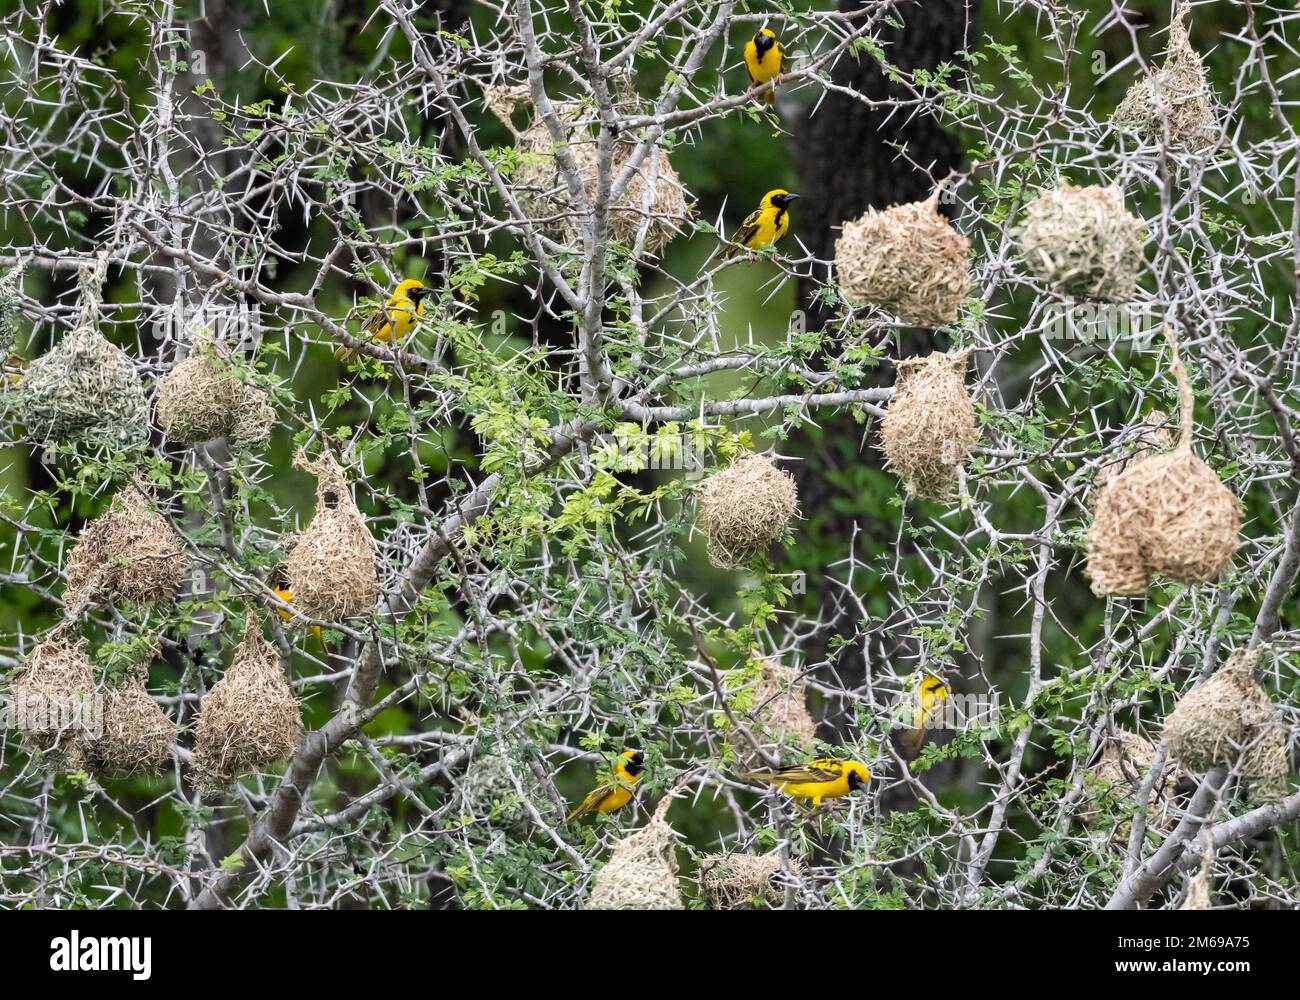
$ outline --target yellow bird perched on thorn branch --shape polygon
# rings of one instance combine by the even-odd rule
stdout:
[[[765,194],[758,208],[748,215],[734,234],[724,254],[725,259],[733,257],[745,250],[756,251],[774,244],[787,234],[790,224],[789,205],[801,196],[779,189],[775,189]]]
[[[748,41],[744,48],[744,60],[751,84],[747,91],[748,96],[754,96],[755,90],[765,84],[773,84],[762,91],[760,99],[769,105],[775,104],[775,87],[783,82],[783,76],[787,69],[789,60],[785,48],[770,29],[764,27]]]
[[[774,771],[751,772],[743,775],[745,779],[762,781],[774,785],[793,797],[811,801],[812,806],[817,807],[824,798],[839,798],[867,785],[871,777],[869,769],[857,760],[841,761],[830,758],[819,758],[804,764],[780,768]]]
[[[645,765],[645,754],[638,750],[628,750],[621,753],[615,765],[612,782],[599,786],[588,794],[581,803],[566,819],[567,824],[582,816],[591,813],[609,813],[624,807],[632,799],[632,787],[638,782]]]
[[[915,686],[915,693],[912,700],[913,717],[911,726],[904,729],[900,737],[901,744],[909,753],[914,754],[918,752],[924,740],[927,724],[938,718],[949,695],[948,687],[940,677],[928,671],[922,671],[919,683]]]
[[[377,311],[367,320],[364,331],[372,342],[380,342],[392,346],[405,338],[425,311],[423,300],[431,293],[420,280],[407,278],[399,284],[382,311]],[[359,356],[359,351],[340,345],[334,352],[337,359],[345,363],[355,362]]]

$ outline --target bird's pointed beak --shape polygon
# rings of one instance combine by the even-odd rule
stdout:
[[[799,200],[801,196],[795,193],[786,193],[785,198],[787,204],[796,200]]]

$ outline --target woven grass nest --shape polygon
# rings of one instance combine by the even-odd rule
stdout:
[[[1114,187],[1076,186],[1062,181],[1057,188],[1041,191],[1026,207],[1021,225],[1016,234],[1020,251],[1030,271],[1061,296],[1118,303],[1133,299],[1144,263],[1142,250],[1146,224],[1125,209],[1120,191]]]
[[[475,757],[468,766],[462,786],[467,807],[474,818],[509,830],[517,834],[525,833],[531,827],[532,819],[512,778],[507,761],[499,755],[488,754]],[[534,781],[525,767],[518,767],[516,772],[526,791],[532,792]]]
[[[1219,765],[1232,765],[1245,754],[1242,770],[1247,799],[1255,804],[1280,801],[1286,794],[1289,765],[1284,730],[1275,707],[1252,673],[1268,647],[1235,650],[1213,675],[1180,699],[1164,723],[1163,739],[1171,755],[1189,769],[1202,772]]]
[[[88,640],[76,634],[71,624],[66,620],[55,627],[30,653],[9,688],[8,698],[23,745],[27,750],[43,754],[43,764],[53,770],[77,770],[85,764],[86,724],[94,692],[94,672],[87,652]]]
[[[313,462],[300,450],[294,460],[294,466],[317,476],[317,507],[311,522],[301,531],[284,564],[285,576],[295,604],[302,614],[310,618],[333,621],[365,613],[373,608],[379,593],[373,542],[363,517],[353,501],[342,470],[327,450]]]
[[[556,240],[573,241],[581,238],[583,223],[555,151],[556,145],[546,124],[537,114],[521,133],[511,119],[517,105],[532,103],[526,87],[492,87],[485,90],[485,102],[514,135],[521,162],[513,177],[513,187],[522,211]],[[666,152],[655,146],[644,156],[609,215],[609,230],[613,240],[631,247],[644,227],[644,248],[653,254],[663,249],[693,216],[686,191]],[[589,203],[596,202],[599,152],[595,128],[581,120],[595,115],[581,102],[555,102],[555,108],[566,129],[566,144],[578,171]],[[611,160],[611,184],[618,178],[638,143],[633,135],[620,135],[614,142]],[[633,110],[626,97],[620,102],[623,110]]]
[[[1098,822],[1108,804],[1133,803],[1154,764],[1155,747],[1149,740],[1135,733],[1121,730],[1105,738],[1100,759],[1089,769],[1084,788],[1092,806],[1080,811],[1081,821],[1090,826]],[[1168,831],[1174,827],[1173,797],[1179,774],[1177,764],[1167,760],[1160,774],[1153,779],[1147,804],[1147,827],[1159,831]],[[1112,838],[1120,843],[1127,843],[1132,822],[1126,819],[1116,823]]]
[[[77,326],[48,352],[31,363],[14,393],[17,412],[26,425],[29,436],[46,448],[68,447],[78,451],[117,452],[142,448],[148,440],[147,404],[141,380],[129,355],[103,337],[98,328],[105,258],[101,258],[101,265],[81,270],[82,312]]]
[[[782,536],[787,526],[798,512],[798,495],[793,477],[781,470],[768,458],[751,452],[743,452],[725,469],[708,478],[697,487],[698,499],[697,524],[706,536],[709,558],[716,567],[728,569],[743,568]]]
[[[906,323],[930,327],[955,322],[970,285],[970,239],[956,232],[938,209],[938,192],[927,200],[894,206],[882,211],[870,209],[858,219],[845,223],[835,245],[835,264],[843,297],[854,307],[875,304],[895,314]]]
[[[808,711],[806,682],[800,670],[770,661],[764,661],[759,675],[748,680],[740,689],[748,706],[742,717],[756,741],[766,748],[779,751],[779,755],[813,749],[817,725]],[[765,764],[743,736],[737,733],[729,737],[738,759],[746,767],[759,767]]]
[[[1163,141],[1165,134],[1165,121],[1167,117],[1171,144],[1196,152],[1214,144],[1218,129],[1213,97],[1200,56],[1191,46],[1185,24],[1189,8],[1185,3],[1180,8],[1170,26],[1169,43],[1164,64],[1158,70],[1135,83],[1129,90],[1112,115],[1111,121],[1117,129],[1133,132],[1148,140]]]
[[[238,776],[287,758],[295,750],[302,728],[299,706],[282,672],[277,649],[263,638],[261,620],[249,611],[244,637],[223,677],[204,696],[200,704],[192,760],[194,783],[202,795],[216,794],[229,786]]]
[[[785,895],[780,859],[776,854],[760,855],[741,853],[705,855],[699,859],[698,877],[703,895],[713,910],[744,910],[783,906]],[[790,859],[787,866],[790,873],[797,876],[802,872],[802,865],[795,859]]]
[[[672,798],[667,795],[660,803],[646,826],[626,837],[615,846],[607,863],[597,874],[586,908],[590,910],[679,910],[685,908],[679,885],[675,849],[676,833],[667,825],[665,817]]]
[[[1143,594],[1156,573],[1187,585],[1214,580],[1230,561],[1239,546],[1239,530],[1242,513],[1238,499],[1192,451],[1194,397],[1172,333],[1166,328],[1180,400],[1180,438],[1174,450],[1138,459],[1105,483],[1097,498],[1095,518],[1087,533],[1087,573],[1098,596]]]
[[[74,607],[81,599],[118,598],[146,603],[170,600],[179,586],[186,565],[179,539],[167,520],[155,512],[149,498],[136,486],[128,486],[117,495],[106,512],[85,526],[69,556],[66,568],[65,604]]]
[[[957,481],[957,471],[971,453],[978,437],[972,400],[965,386],[965,373],[969,351],[964,349],[947,353],[936,352],[924,357],[903,359],[898,362],[895,390],[880,427],[882,449],[885,456],[885,466],[899,474],[907,494],[943,502],[951,496]]]
[[[130,671],[120,684],[106,694],[104,702],[103,733],[88,748],[91,763],[97,772],[128,775],[160,772],[172,758],[172,750],[177,734],[177,728],[148,693],[146,685],[148,661]]]
[[[257,450],[266,446],[275,422],[275,412],[265,391],[247,380],[246,374],[232,361],[227,347],[206,337],[196,339],[188,356],[171,370],[158,389],[154,410],[157,423],[170,440],[182,445],[192,445],[217,438],[227,438],[235,451]]]
[[[3,363],[14,349],[18,339],[20,328],[22,281],[25,266],[20,263],[6,271],[0,278],[0,363]]]

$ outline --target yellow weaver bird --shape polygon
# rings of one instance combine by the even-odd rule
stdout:
[[[734,234],[724,254],[725,258],[734,257],[744,249],[755,251],[774,244],[786,235],[790,224],[789,205],[801,196],[779,189],[775,189],[765,194],[758,208],[748,215]]]
[[[773,85],[765,89],[760,96],[761,100],[769,105],[775,104],[775,87],[781,83],[789,62],[785,48],[770,29],[763,28],[748,41],[744,48],[744,60],[751,84],[746,94],[752,97],[756,89],[773,81]]]
[[[830,758],[819,758],[804,764],[781,768],[774,771],[754,772],[741,775],[746,779],[763,781],[776,786],[793,797],[810,800],[813,807],[819,806],[823,798],[839,798],[867,785],[871,777],[869,769],[857,760],[841,761]]]
[[[918,752],[924,740],[927,723],[937,718],[949,696],[949,690],[945,682],[938,676],[928,671],[923,671],[913,699],[914,708],[912,726],[904,730],[900,737],[900,743],[910,753],[914,754]]]
[[[377,310],[366,322],[364,331],[372,342],[381,342],[391,346],[405,338],[425,311],[423,300],[431,293],[420,280],[406,279],[399,284],[382,312]],[[360,352],[348,347],[340,346],[335,351],[335,357],[345,363],[356,362]]]
[[[567,824],[582,816],[591,813],[609,813],[624,807],[632,799],[632,787],[639,781],[639,777],[645,766],[645,754],[638,750],[627,750],[620,754],[615,766],[613,782],[599,786],[588,794],[581,803],[566,819]]]
[[[278,576],[272,584],[272,590],[280,600],[289,605],[293,605],[293,595],[286,582]],[[311,625],[309,629],[324,652],[329,653],[323,638],[322,631],[319,626]],[[276,611],[284,621],[289,622],[295,617],[292,611],[277,607]]]

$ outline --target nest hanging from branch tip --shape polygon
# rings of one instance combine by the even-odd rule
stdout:
[[[678,881],[675,850],[676,834],[666,822],[666,813],[672,798],[666,795],[645,827],[629,835],[615,846],[607,863],[597,874],[586,908],[590,910],[679,910],[685,908]]]
[[[935,352],[927,356],[898,361],[895,391],[880,427],[881,443],[886,468],[896,471],[909,495],[939,501],[949,500],[957,483],[957,471],[970,455],[978,438],[973,401],[965,385],[965,374],[969,350],[964,349],[947,353]]]
[[[1019,249],[1029,269],[1055,292],[1071,298],[1123,303],[1133,299],[1144,263],[1142,250],[1146,224],[1125,209],[1119,190],[1113,187],[1077,186],[1062,181],[1057,188],[1041,191],[1025,208],[1023,220],[1016,234]]]
[[[709,558],[716,567],[727,569],[742,568],[782,536],[787,526],[798,511],[798,493],[793,477],[776,467],[769,458],[750,452],[743,452],[725,469],[711,476],[698,486],[698,504],[697,523],[706,536]]]
[[[327,450],[313,462],[300,450],[294,460],[294,466],[317,476],[317,508],[310,523],[299,535],[284,564],[285,576],[295,604],[304,616],[322,620],[336,620],[362,614],[373,608],[379,593],[373,542],[363,517],[353,501],[342,470]]]
[[[94,673],[88,655],[88,641],[74,632],[69,622],[64,619],[30,653],[8,690],[8,702],[24,748],[42,753],[42,763],[50,770],[76,771],[85,763],[89,720],[87,713],[93,709]]]
[[[179,587],[185,566],[180,540],[168,521],[154,510],[149,497],[138,487],[132,485],[123,489],[114,499],[105,513],[84,527],[68,558],[64,601],[71,608],[83,598],[93,599],[103,596],[147,603],[171,600]]]
[[[1229,765],[1236,761],[1245,747],[1262,736],[1276,723],[1276,709],[1252,674],[1263,652],[1263,647],[1235,650],[1212,676],[1181,698],[1164,723],[1163,739],[1171,755],[1188,769],[1202,772],[1218,765]]]
[[[893,206],[881,212],[870,208],[862,217],[844,224],[835,244],[835,267],[844,297],[855,308],[872,303],[893,313],[906,323],[932,327],[957,322],[959,308],[970,290],[970,240],[957,232],[938,210],[938,189],[928,200]]]
[[[1219,129],[1214,100],[1200,56],[1191,45],[1185,23],[1188,7],[1182,4],[1170,26],[1169,43],[1164,64],[1156,71],[1133,84],[1110,118],[1116,129],[1133,132],[1148,140],[1163,141],[1165,134],[1165,122],[1167,118],[1171,143],[1196,153],[1214,144]]]
[[[200,703],[192,761],[194,785],[203,796],[218,794],[244,773],[279,762],[294,753],[302,731],[300,709],[281,668],[277,650],[263,638],[260,619],[250,611],[247,618],[244,637],[223,677],[209,690]]]

